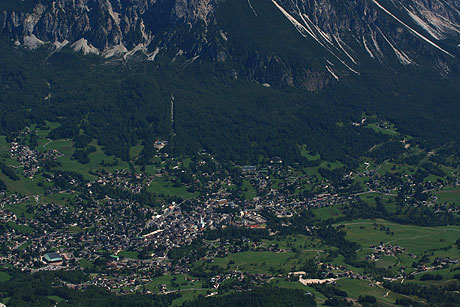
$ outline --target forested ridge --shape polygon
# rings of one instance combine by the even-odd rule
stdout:
[[[3,56],[0,60],[2,84],[0,88],[0,108],[2,113],[0,134],[12,135],[30,124],[42,125],[45,120],[62,122],[62,126],[50,133],[50,138],[87,139],[96,138],[106,152],[127,160],[130,147],[143,141],[148,144],[160,137],[171,141],[166,150],[175,155],[192,154],[200,150],[206,150],[224,160],[245,161],[256,161],[260,158],[278,156],[290,161],[301,161],[299,145],[306,144],[310,151],[320,153],[325,160],[339,160],[347,164],[362,155],[376,156],[379,152],[368,152],[374,145],[386,141],[388,137],[371,129],[351,125],[355,121],[359,121],[364,114],[376,114],[395,123],[399,130],[414,136],[423,145],[436,147],[451,142],[454,153],[458,151],[459,123],[453,118],[459,108],[451,80],[434,78],[428,86],[428,74],[411,67],[420,77],[417,83],[411,80],[411,72],[401,73],[397,82],[374,75],[349,78],[318,93],[312,93],[292,88],[266,88],[254,82],[228,79],[215,70],[212,63],[182,67],[165,55],[153,63],[136,60],[125,62],[114,60],[107,62],[96,56],[85,56],[66,51],[49,55],[47,48],[31,51],[13,47],[10,41],[2,40],[0,46]],[[172,94],[175,99],[173,128],[170,121],[171,110],[170,103]],[[384,155],[395,152],[380,148]]]

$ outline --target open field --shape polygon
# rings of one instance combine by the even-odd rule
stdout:
[[[8,221],[8,226],[12,227],[13,228],[17,231],[23,234],[28,234],[33,232],[33,228],[30,227],[25,225],[20,224],[16,224],[16,223],[10,221],[9,223]]]
[[[11,277],[8,273],[1,271],[0,272],[0,282],[4,282],[9,280]]]
[[[250,273],[272,274],[285,273],[292,271],[298,271],[308,259],[315,259],[324,255],[324,250],[319,240],[314,240],[302,235],[290,236],[277,240],[262,240],[263,246],[267,248],[271,246],[278,246],[282,251],[278,252],[266,251],[247,251],[236,253],[229,253],[226,257],[220,258],[215,258],[213,262],[208,264],[202,261],[197,262],[194,266],[204,270],[212,270],[210,267],[217,266],[225,271],[230,270],[239,270]]]
[[[387,134],[385,135],[396,136],[400,134],[395,130],[395,129],[393,125],[390,125],[385,129],[376,125],[377,124],[370,124],[366,125],[366,127],[371,129],[378,133]]]
[[[306,286],[301,283],[297,281],[289,281],[284,278],[276,278],[272,280],[271,284],[272,284],[277,287],[284,288],[293,289],[297,289],[310,292],[311,293],[315,295],[315,297],[316,301],[320,304],[325,302],[327,298],[321,293],[317,291],[313,288],[308,286]]]
[[[155,278],[145,286],[146,290],[150,291],[153,293],[160,293],[161,284],[166,286],[166,291],[176,291],[181,293],[181,297],[173,301],[173,306],[178,306],[182,305],[185,301],[189,301],[194,299],[199,295],[204,295],[212,289],[203,288],[202,282],[195,279],[190,276],[186,275],[173,275],[168,274]]]
[[[394,306],[396,299],[399,298],[405,297],[405,296],[391,292],[376,284],[376,283],[363,280],[345,279],[341,279],[337,281],[338,287],[343,291],[347,292],[348,296],[354,299],[358,299],[359,295],[368,295],[376,297],[378,303],[382,304],[384,306]]]
[[[43,203],[55,203],[60,205],[64,205],[67,204],[75,199],[76,195],[77,194],[63,193],[57,193],[55,194],[50,194],[45,196],[41,196],[40,198],[40,202]]]
[[[13,213],[18,217],[22,217],[23,216],[28,219],[32,219],[34,216],[35,206],[36,205],[31,202],[24,202],[26,203],[22,203],[13,205],[5,205],[5,208]]]
[[[449,187],[439,191],[433,193],[438,197],[438,203],[443,203],[445,202],[459,204],[460,202],[460,188],[458,187]]]
[[[294,253],[284,253],[262,252],[255,252],[247,251],[245,252],[230,254],[224,258],[217,258],[214,260],[213,265],[217,265],[224,268],[229,264],[229,269],[231,270],[238,269],[245,272],[254,273],[264,273],[266,274],[275,273],[275,270],[282,269],[289,271],[292,267],[295,261],[294,257]]]
[[[313,155],[310,152],[306,147],[307,146],[302,146],[301,149],[301,155],[311,161],[315,160],[319,160],[321,158],[319,154]]]
[[[313,214],[314,212],[315,217],[321,220],[326,220],[332,218],[337,218],[344,215],[343,214],[341,210],[340,210],[338,206],[327,206],[329,207],[325,207],[312,209]]]
[[[52,149],[56,149],[65,155],[57,160],[62,163],[62,166],[58,168],[67,171],[73,171],[82,174],[86,179],[93,180],[97,177],[91,174],[91,172],[94,172],[102,168],[102,162],[112,162],[115,157],[106,155],[100,146],[94,141],[90,143],[90,146],[94,146],[97,150],[94,152],[89,154],[89,163],[85,164],[81,164],[76,160],[72,159],[72,156],[75,150],[71,141],[56,140],[51,143],[46,147]],[[116,169],[124,169],[129,168],[128,162],[120,161],[118,158],[118,165],[111,167],[103,167],[107,171],[112,171]]]
[[[257,196],[257,193],[253,186],[251,184],[249,180],[244,180],[243,183],[243,192],[245,199],[250,200]]]
[[[32,179],[23,177],[22,175],[19,176],[21,180],[14,181],[10,179],[0,172],[0,179],[4,181],[9,191],[14,193],[18,193],[22,195],[38,195],[43,193],[43,189],[36,184],[44,180],[39,174]]]
[[[6,137],[4,136],[0,136],[0,161],[7,165],[17,168],[21,167],[21,164],[17,161],[11,158],[9,152],[8,153],[9,148],[9,144],[6,141]]]
[[[138,257],[139,253],[135,251],[122,251],[117,254],[117,255],[123,257],[131,259],[138,259]]]
[[[342,224],[346,226],[344,229],[347,233],[347,238],[362,245],[363,248],[367,247],[372,244],[387,243],[404,247],[410,252],[417,254],[421,254],[428,249],[438,249],[448,247],[454,244],[457,239],[460,238],[460,226],[428,227],[423,227],[408,225],[402,225],[386,221],[382,219],[378,219],[374,222],[379,226],[375,227],[373,220],[358,220]],[[391,235],[380,229],[380,225],[390,228]]]
[[[196,193],[192,193],[188,192],[186,187],[182,185],[179,187],[174,187],[172,183],[168,181],[163,178],[159,178],[151,183],[150,186],[147,187],[147,191],[158,194],[159,195],[184,197],[182,198],[187,199],[195,197],[199,194]]]
[[[397,256],[384,256],[376,261],[376,266],[380,268],[391,269],[396,275],[401,267],[405,267],[407,273],[413,272],[412,263],[420,260],[424,255],[427,256],[426,265],[430,267],[436,257],[442,257],[456,259],[460,259],[460,250],[456,247],[455,242],[460,236],[460,226],[430,227],[424,227],[396,224],[383,220],[379,219],[374,222],[370,220],[359,220],[348,223],[344,223],[348,239],[360,244],[362,249],[357,252],[358,259],[363,259],[372,252],[370,245],[377,245],[381,243],[389,244],[405,248],[405,252]],[[454,274],[448,271],[446,277],[451,278]]]
[[[143,146],[139,144],[140,145],[138,145],[131,147],[129,154],[130,160],[133,161],[137,159],[142,151],[144,147],[145,146]]]

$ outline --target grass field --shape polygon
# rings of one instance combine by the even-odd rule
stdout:
[[[304,235],[289,235],[287,236],[279,237],[275,239],[269,240],[266,239],[262,240],[266,247],[273,244],[277,244],[281,249],[290,249],[295,248],[300,251],[314,249],[319,249],[323,248],[320,241]]]
[[[255,252],[248,251],[244,252],[231,254],[224,258],[216,258],[212,264],[225,268],[230,261],[234,263],[229,265],[231,270],[237,269],[251,273],[264,273],[266,274],[275,273],[275,270],[282,268],[286,270],[286,272],[290,270],[294,261],[295,253],[284,253],[262,252]]]
[[[9,154],[8,152],[9,146],[7,142],[6,141],[6,136],[0,136],[0,158],[9,158]]]
[[[305,145],[301,147],[301,155],[311,161],[315,160],[319,160],[321,158],[319,154],[313,155],[311,153],[306,147]]]
[[[424,255],[428,255],[428,266],[432,263],[436,257],[445,257],[453,259],[460,259],[460,251],[455,245],[456,240],[460,237],[460,226],[430,227],[420,227],[416,226],[395,224],[384,220],[379,219],[375,221],[377,227],[374,226],[374,221],[368,220],[359,220],[349,223],[344,223],[348,239],[358,243],[363,247],[357,254],[359,259],[364,259],[371,251],[370,245],[377,245],[381,243],[396,245],[406,248],[406,252],[397,256],[386,256],[376,262],[377,266],[383,268],[390,268],[394,273],[398,272],[400,267],[405,266],[408,273],[414,271],[411,265],[414,261],[418,261]],[[390,229],[389,232],[380,228],[380,225]],[[410,252],[417,258],[409,257]]]
[[[145,146],[140,145],[136,145],[136,146],[131,147],[129,155],[131,161],[135,161],[138,158],[144,147]]]
[[[64,298],[57,296],[47,296],[48,298],[56,302],[56,303],[60,303],[60,302],[64,301]]]
[[[22,195],[37,195],[43,193],[43,188],[39,187],[40,186],[36,185],[44,179],[40,176],[36,176],[32,179],[23,177],[21,174],[20,180],[16,181],[11,180],[0,172],[0,179],[4,181],[7,186],[8,190],[13,193],[18,193]]]
[[[160,293],[160,285],[166,285],[166,291],[176,291],[181,293],[181,297],[173,301],[173,306],[178,306],[182,305],[185,301],[189,301],[194,299],[199,295],[204,295],[211,289],[202,288],[202,281],[196,281],[188,275],[174,275],[167,274],[155,278],[149,283],[144,287],[148,290],[154,293]]]
[[[6,141],[6,137],[4,136],[0,136],[0,161],[7,165],[15,167],[21,167],[21,164],[17,161],[13,159],[12,160],[8,151],[9,149],[9,145]]]
[[[94,267],[94,264],[91,262],[85,259],[81,259],[79,262],[80,266],[83,268],[90,268]]]
[[[396,194],[392,195],[384,194],[376,192],[370,192],[368,193],[364,193],[359,195],[360,199],[365,202],[371,205],[376,205],[376,197],[380,198],[381,202],[389,212],[394,212],[397,210],[396,201]]]
[[[52,122],[46,121],[44,126],[39,129],[35,129],[37,136],[41,137],[42,138],[46,138],[50,131],[57,128],[61,126],[61,124],[56,122]],[[36,127],[31,127],[31,130],[35,128]]]
[[[258,195],[256,191],[252,185],[249,180],[244,180],[243,183],[243,187],[244,195],[245,199],[250,200],[251,200]]]
[[[438,203],[442,203],[446,202],[451,203],[460,204],[460,188],[456,187],[449,187],[434,193],[438,198]]]
[[[247,251],[236,253],[231,253],[222,258],[215,258],[211,264],[207,264],[201,261],[196,264],[200,269],[209,270],[209,267],[218,266],[224,270],[239,270],[250,273],[272,274],[285,273],[292,271],[296,271],[300,270],[302,266],[308,259],[317,258],[323,255],[323,250],[320,242],[301,235],[291,236],[277,240],[262,240],[263,246],[268,247],[272,245],[278,245],[279,248],[287,251],[278,252],[266,251]]]
[[[403,296],[387,290],[380,286],[375,283],[371,283],[368,281],[363,280],[345,279],[341,279],[337,281],[338,287],[342,290],[347,292],[348,296],[357,299],[361,295],[368,295],[376,297],[378,303],[384,306],[394,306],[395,302],[397,298],[402,298]]]
[[[316,208],[312,210],[312,211],[317,219],[318,218],[322,220],[326,220],[332,218],[337,218],[344,215],[343,214],[341,210],[340,210],[338,206],[330,206],[328,207]]]
[[[26,203],[22,203],[13,205],[5,205],[5,208],[13,213],[18,217],[22,217],[23,216],[26,218],[31,219],[34,217],[35,205],[29,202],[30,203],[24,202]]]
[[[389,235],[378,227],[373,227],[374,221],[370,220],[359,220],[348,223],[342,223],[346,226],[344,229],[347,233],[347,238],[362,245],[363,247],[367,247],[371,244],[377,244],[381,242],[388,243],[395,245],[399,245],[406,248],[411,252],[415,254],[421,254],[428,249],[437,249],[447,247],[453,245],[460,236],[460,226],[449,226],[433,228],[431,227],[423,227],[408,225],[403,225],[397,224],[380,219],[376,219],[375,223],[389,228],[394,235]]]
[[[97,179],[95,178],[97,177],[89,173],[94,172],[102,168],[102,161],[108,162],[112,162],[115,157],[106,155],[100,146],[94,141],[89,144],[95,147],[96,151],[90,154],[89,155],[89,163],[85,164],[82,164],[72,158],[74,151],[73,145],[71,141],[62,140],[58,140],[51,143],[46,147],[51,149],[55,149],[64,154],[65,155],[57,160],[63,165],[58,169],[69,171],[73,171],[82,174],[86,179],[91,180]],[[129,168],[128,163],[123,161],[118,160],[119,162],[118,166],[108,167],[103,167],[108,171],[112,171],[116,169],[124,169]]]
[[[296,289],[307,291],[315,295],[315,297],[316,301],[320,304],[325,302],[327,298],[321,293],[317,291],[313,288],[308,286],[306,286],[297,281],[289,281],[284,278],[276,278],[272,280],[271,284],[281,288]]]
[[[20,247],[16,248],[20,251],[25,250],[29,245],[30,247],[31,242],[27,242],[23,243]]]
[[[390,126],[386,129],[379,127],[375,124],[369,124],[365,126],[373,130],[378,133],[386,134],[392,136],[396,136],[400,134],[396,131],[395,131],[394,127]]]
[[[22,232],[20,233],[27,234],[32,233],[34,229],[28,226],[20,224],[16,224],[16,223],[10,221],[9,223],[8,221],[8,225],[13,228],[17,231]]]
[[[41,196],[40,198],[40,202],[45,203],[53,203],[61,205],[64,205],[75,199],[76,195],[75,194],[65,193],[58,193],[54,194],[50,194],[45,196]]]
[[[68,232],[74,233],[78,233],[83,231],[83,229],[81,227],[77,226],[70,226],[68,230],[70,231]]]
[[[11,277],[8,273],[1,271],[0,272],[0,282],[4,282],[9,280]]]
[[[117,255],[123,257],[133,259],[138,259],[138,257],[139,253],[135,251],[122,251],[117,254]]]
[[[199,193],[192,193],[188,192],[186,187],[182,185],[179,187],[174,187],[172,183],[168,181],[163,178],[159,178],[151,183],[150,186],[147,187],[147,191],[158,194],[158,195],[171,196],[176,196],[181,197],[185,199],[196,197]]]

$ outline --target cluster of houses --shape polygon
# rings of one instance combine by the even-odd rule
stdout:
[[[383,256],[394,256],[396,257],[406,252],[406,249],[402,247],[396,245],[394,246],[390,244],[384,244],[382,243],[378,245],[372,245],[368,246],[372,249],[372,253],[366,257],[366,259],[373,260],[377,260],[381,258]]]
[[[23,173],[25,177],[33,178],[40,168],[46,161],[55,160],[63,155],[56,150],[49,150],[45,152],[41,152],[30,148],[29,146],[16,142],[12,142],[10,147],[9,152],[23,167]]]

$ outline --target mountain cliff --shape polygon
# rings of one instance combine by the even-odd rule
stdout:
[[[108,58],[119,58],[127,60],[140,55],[146,60],[154,61],[159,54],[167,54],[172,60],[181,57],[189,64],[195,61],[211,61],[218,70],[236,78],[242,77],[277,86],[299,86],[314,91],[347,75],[356,75],[383,67],[421,65],[435,68],[438,73],[447,76],[455,69],[459,59],[460,25],[460,4],[453,0],[241,0],[25,0],[19,4],[12,0],[0,5],[0,29],[17,44],[31,49],[47,45],[56,50],[67,48]]]

